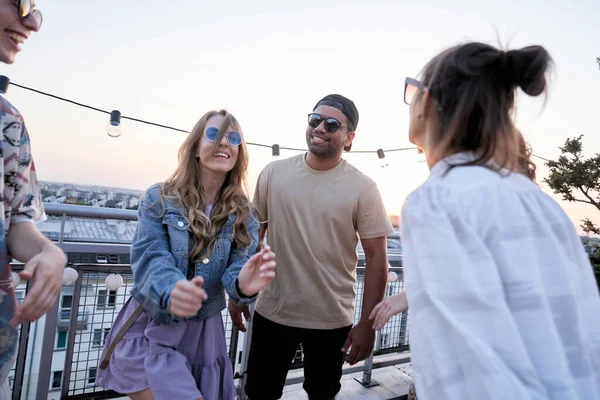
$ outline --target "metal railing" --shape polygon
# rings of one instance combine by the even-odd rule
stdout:
[[[99,399],[117,398],[124,395],[95,386],[95,379],[106,336],[119,312],[129,297],[129,290],[133,282],[130,265],[116,261],[128,258],[130,244],[94,243],[93,238],[86,242],[65,241],[64,228],[69,218],[92,218],[135,221],[137,216],[136,211],[66,205],[46,204],[46,212],[50,215],[60,217],[61,223],[57,243],[68,255],[69,265],[79,273],[74,286],[63,287],[61,297],[47,315],[38,321],[20,325],[19,348],[14,373],[12,399]],[[381,332],[377,333],[374,351],[364,364],[344,369],[344,374],[363,372],[361,383],[367,387],[377,384],[370,378],[373,369],[409,362],[410,358],[406,353],[380,361],[374,360],[374,356],[406,352],[409,347],[409,317],[407,312],[392,318]],[[245,399],[244,388],[247,359],[251,336],[251,326],[245,334],[238,331],[232,324],[226,308],[222,313],[228,346],[228,352],[238,384],[240,398]],[[355,321],[361,318],[364,267],[359,266],[356,290]],[[105,278],[112,273],[120,273],[124,279],[123,287],[111,293],[104,285]],[[386,296],[395,294],[403,290],[403,282],[400,278],[397,282],[389,282],[386,289]],[[300,347],[291,368],[302,368],[303,353]],[[303,377],[293,377],[286,380],[286,385],[302,382]],[[21,295],[27,290],[27,284],[23,283],[17,289]],[[83,259],[93,260],[93,255],[102,262],[74,262]],[[398,276],[402,276],[402,267],[392,267]],[[14,269],[18,271],[23,266],[15,264]]]

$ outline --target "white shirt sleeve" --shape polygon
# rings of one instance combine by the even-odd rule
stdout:
[[[470,399],[546,399],[545,390],[538,380],[506,301],[499,270],[485,243],[485,220],[480,227],[473,226],[481,213],[492,212],[493,203],[465,215],[463,203],[460,214],[458,204],[452,192],[443,188],[424,186],[410,195],[403,208],[402,219],[405,275],[411,318],[411,355],[419,400]]]

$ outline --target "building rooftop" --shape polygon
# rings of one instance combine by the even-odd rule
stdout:
[[[70,217],[65,220],[63,238],[64,241],[92,242],[105,243],[131,243],[137,225],[137,221],[126,221],[111,219],[91,219]],[[61,217],[53,216],[49,216],[47,220],[38,225],[41,232],[47,237],[53,240],[58,240],[61,229]]]

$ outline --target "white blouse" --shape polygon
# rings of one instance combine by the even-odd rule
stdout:
[[[411,313],[411,358],[415,375],[415,385],[419,400],[468,399],[483,400],[487,399],[510,400],[524,399],[589,400],[600,399],[600,296],[591,265],[575,228],[560,206],[523,175],[515,173],[502,175],[484,167],[455,167],[445,174],[449,165],[472,159],[470,153],[459,153],[435,164],[428,180],[407,198],[402,214],[405,280]]]

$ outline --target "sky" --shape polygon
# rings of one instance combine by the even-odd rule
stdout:
[[[261,0],[251,1],[159,0],[37,0],[44,17],[43,29],[29,38],[13,66],[0,65],[0,72],[14,82],[108,110],[119,109],[121,114],[189,130],[207,110],[226,108],[238,118],[247,141],[305,148],[306,116],[318,100],[328,93],[340,93],[354,100],[361,115],[352,150],[370,150],[408,147],[408,109],[402,98],[405,76],[415,77],[427,62],[445,48],[469,41],[480,41],[513,49],[535,44],[544,46],[556,61],[548,97],[531,98],[520,92],[518,100],[517,123],[538,156],[553,159],[566,139],[583,134],[584,154],[593,156],[600,147],[598,128],[600,120],[600,71],[594,59],[600,55],[600,1],[580,0],[551,4],[541,0],[490,2],[465,0],[409,2],[401,0],[305,0],[301,2]],[[38,176],[42,180],[143,189],[168,177],[177,165],[177,151],[186,134],[123,120],[121,138],[110,138],[105,130],[109,117],[12,86],[7,96],[24,116],[30,132]],[[343,157],[377,182],[389,214],[399,214],[406,196],[426,180],[429,172],[423,157],[412,150],[385,154],[389,167],[381,169],[376,154],[347,154]],[[273,159],[269,148],[250,147],[249,185],[252,192],[261,169]],[[600,213],[590,205],[567,203],[555,196],[577,226],[584,216],[600,223]],[[541,181],[548,169],[536,159],[542,189],[552,194]],[[299,153],[282,151],[281,158]]]

